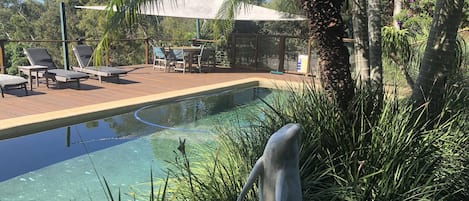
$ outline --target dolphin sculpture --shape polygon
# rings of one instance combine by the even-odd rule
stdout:
[[[300,124],[295,124],[291,123],[284,126],[276,132],[269,138],[262,156],[257,161],[249,175],[247,180],[237,200],[238,201],[243,201],[245,196],[251,188],[256,179],[259,177],[259,193],[260,201],[302,201],[302,195],[299,168],[299,154],[301,143],[301,128]]]

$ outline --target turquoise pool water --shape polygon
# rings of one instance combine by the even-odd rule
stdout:
[[[273,92],[269,89],[253,88],[191,98],[164,105],[153,105],[145,107],[133,112],[111,117],[24,136],[0,141],[0,201],[42,201],[89,200],[100,201],[107,200],[102,178],[105,177],[112,191],[116,193],[120,189],[124,200],[133,200],[129,192],[137,193],[137,198],[148,195],[150,187],[150,168],[155,179],[166,177],[165,169],[169,166],[165,161],[173,160],[175,156],[174,152],[179,144],[179,139],[186,139],[186,148],[190,156],[191,147],[198,146],[213,146],[216,134],[214,129],[216,125],[223,125],[236,120],[238,116],[251,112],[262,104],[257,97],[269,98]]]

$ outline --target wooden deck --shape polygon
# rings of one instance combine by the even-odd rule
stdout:
[[[77,90],[76,83],[66,84],[58,88],[53,85],[48,89],[43,82],[37,87],[33,84],[33,92],[29,91],[29,96],[25,95],[24,90],[10,90],[5,93],[5,98],[0,98],[0,124],[4,120],[55,111],[59,111],[84,106],[150,95],[208,85],[248,78],[268,78],[282,80],[297,80],[306,78],[300,75],[278,75],[262,72],[235,72],[231,69],[219,69],[212,73],[185,73],[185,74],[174,72],[168,73],[153,69],[147,66],[128,66],[123,68],[130,70],[128,74],[122,77],[119,84],[115,79],[106,80],[101,83],[95,79],[89,79],[81,83],[81,88]]]

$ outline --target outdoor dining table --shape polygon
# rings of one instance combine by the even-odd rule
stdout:
[[[183,59],[183,67],[182,71],[184,74],[186,70],[186,66],[189,70],[189,72],[192,72],[192,66],[194,63],[195,62],[193,61],[198,62],[198,56],[201,56],[201,52],[202,48],[198,47],[194,47],[187,46],[183,47],[171,47],[171,49],[176,50],[180,50],[182,51]],[[215,52],[211,49],[206,47],[204,48],[203,49],[204,53],[206,52],[209,54],[214,54],[210,56],[212,57],[211,58],[215,59]],[[215,63],[215,61],[212,62]]]
[[[193,58],[200,54],[201,48],[199,47],[181,46],[183,47],[171,47],[171,49],[176,50],[182,50],[183,55],[184,59],[184,68],[183,72],[184,74],[186,70],[186,62],[190,73],[190,70],[191,72],[193,62]]]

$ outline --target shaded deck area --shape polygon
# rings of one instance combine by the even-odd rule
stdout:
[[[29,91],[29,96],[25,95],[24,90],[10,90],[5,93],[5,98],[0,99],[0,124],[3,120],[55,111],[59,111],[84,106],[97,104],[140,97],[162,93],[187,89],[248,78],[268,78],[283,81],[298,81],[307,77],[300,75],[292,75],[286,74],[280,75],[272,74],[265,72],[251,72],[229,69],[218,69],[214,72],[210,73],[182,73],[174,72],[168,73],[161,71],[153,70],[151,66],[127,66],[122,68],[131,71],[125,76],[122,77],[119,83],[113,78],[106,80],[101,83],[95,79],[89,79],[81,83],[81,88],[77,90],[76,83],[65,84],[61,86],[57,87],[53,85],[48,89],[43,82],[37,87],[33,84],[33,91]]]

